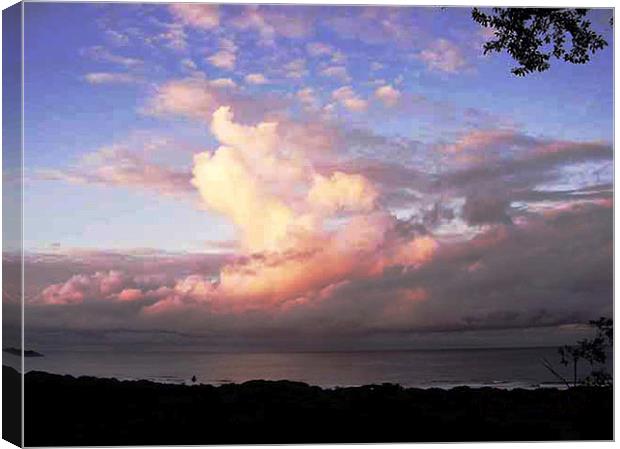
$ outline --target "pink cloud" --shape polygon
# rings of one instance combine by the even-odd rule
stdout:
[[[250,73],[244,77],[244,79],[248,84],[259,85],[266,84],[270,81],[262,74],[260,73]]]
[[[212,4],[197,4],[180,3],[170,5],[169,8],[172,15],[186,25],[201,29],[211,29],[217,27],[220,22],[219,10],[218,5]]]
[[[366,110],[368,106],[368,102],[362,98],[355,92],[351,86],[344,86],[337,89],[332,92],[332,98],[339,102],[341,105],[350,111],[355,112],[362,112]]]
[[[234,313],[250,310],[287,310],[291,307],[308,306],[326,300],[337,290],[333,285],[343,285],[354,280],[372,279],[381,276],[389,267],[406,267],[410,270],[415,270],[432,260],[439,247],[438,243],[429,236],[412,236],[395,234],[397,221],[387,213],[375,212],[369,214],[357,215],[348,221],[346,225],[333,231],[324,231],[305,234],[304,240],[297,241],[294,247],[286,251],[254,253],[239,258],[221,268],[218,279],[209,276],[193,275],[180,279],[165,297],[144,309],[144,313],[148,315],[203,306],[214,313]],[[427,298],[419,292],[415,294],[410,292],[404,296],[399,293],[398,297],[411,301]],[[389,296],[385,300],[389,302],[394,298]]]
[[[611,156],[611,149],[605,142],[581,142],[545,139],[531,136],[514,129],[503,129],[489,129],[475,130],[464,133],[451,144],[442,145],[438,149],[443,152],[451,155],[450,161],[463,165],[472,166],[511,160],[523,164],[536,164],[542,169],[547,163],[551,164],[572,159],[577,160],[605,158]]]
[[[98,272],[92,275],[75,275],[65,282],[51,285],[41,292],[41,299],[44,303],[51,304],[70,304],[81,303],[87,300],[96,300],[107,299],[123,291],[123,287],[130,281],[123,273],[116,271],[111,271],[107,272]]]
[[[378,197],[378,193],[374,186],[364,176],[357,174],[349,174],[338,171],[332,173],[330,177],[326,177],[319,174],[315,175],[312,186],[308,193],[308,201],[315,207],[332,213],[338,211],[371,211],[375,206]]]
[[[359,13],[350,15],[346,14],[340,15],[336,14],[332,17],[326,20],[325,24],[340,36],[347,39],[358,40],[365,43],[374,44],[390,42],[403,46],[408,46],[412,44],[414,35],[417,29],[410,16],[394,8],[385,8],[368,6],[368,7],[359,8]]]
[[[307,36],[313,31],[313,21],[312,14],[308,14],[307,11],[299,11],[299,8],[290,9],[292,8],[281,7],[276,10],[264,6],[254,5],[249,5],[244,7],[240,15],[234,18],[231,22],[233,26],[239,29],[257,32],[260,37],[260,43],[267,45],[273,45],[278,36],[295,39]]]
[[[102,72],[93,72],[85,75],[84,78],[88,83],[93,84],[129,84],[136,83],[140,81],[136,76],[128,73]]]
[[[327,44],[320,42],[311,42],[306,45],[306,49],[309,54],[314,57],[325,56],[331,56],[335,51],[333,47]]]
[[[118,300],[123,301],[134,301],[142,299],[144,296],[143,292],[139,289],[133,288],[128,288],[130,289],[125,289],[121,291],[118,295]]]
[[[143,65],[144,61],[140,59],[132,57],[120,55],[112,52],[108,49],[102,46],[93,46],[81,51],[84,55],[91,58],[96,61],[112,63],[123,66],[128,69]]]
[[[227,50],[221,50],[211,55],[207,60],[213,65],[219,68],[231,70],[235,68],[236,57],[235,53]]]
[[[284,73],[287,78],[297,79],[305,77],[308,73],[306,66],[306,60],[302,58],[298,58],[289,62],[284,65]]]
[[[519,138],[519,133],[514,130],[508,129],[492,129],[490,130],[474,130],[463,135],[456,140],[453,144],[443,147],[444,151],[452,153],[460,153],[469,150],[480,150],[482,151],[492,145],[508,145],[510,144]]]
[[[439,71],[449,73],[457,73],[468,66],[467,61],[458,46],[445,39],[438,39],[432,43],[428,48],[422,50],[417,57],[425,63],[429,70],[434,71]]]
[[[159,34],[146,39],[147,42],[154,45],[159,45],[163,41],[166,46],[176,51],[182,52],[187,49],[187,34],[183,25],[178,23],[172,23],[168,24],[163,24],[164,30]]]
[[[341,81],[348,82],[350,81],[350,77],[347,70],[345,66],[329,66],[324,69],[320,72],[322,76],[340,79]]]
[[[245,118],[263,117],[267,114],[281,116],[288,102],[279,96],[268,94],[247,95],[234,88],[236,84],[231,80],[225,79],[208,79],[203,76],[195,76],[187,78],[171,80],[157,87],[153,95],[147,102],[143,109],[144,113],[161,117],[178,116],[208,123],[216,109],[222,105],[227,105],[233,107]]]
[[[397,89],[390,85],[385,85],[376,89],[374,94],[376,98],[380,100],[384,105],[391,107],[395,106],[401,98],[401,92]]]
[[[306,87],[301,89],[297,92],[296,96],[303,105],[305,109],[309,110],[313,110],[318,108],[319,102],[314,90],[310,87]]]
[[[121,145],[102,148],[96,152],[85,154],[75,166],[63,169],[53,169],[41,170],[36,174],[42,179],[63,181],[75,184],[97,184],[109,186],[114,186],[151,191],[166,195],[172,195],[192,192],[189,172],[173,169],[148,161],[145,155],[132,151]]]
[[[58,305],[79,304],[92,301],[115,301],[128,302],[146,299],[156,299],[167,295],[169,290],[164,284],[164,279],[160,276],[154,277],[148,276],[132,275],[116,270],[98,271],[92,274],[80,274],[74,275],[64,282],[52,284],[44,288],[35,300],[44,304]]]
[[[218,68],[230,70],[234,69],[236,62],[237,57],[236,54],[238,48],[232,40],[228,39],[220,39],[219,45],[220,49],[209,57],[207,59],[208,62]]]

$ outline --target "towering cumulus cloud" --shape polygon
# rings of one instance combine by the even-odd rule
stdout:
[[[213,151],[206,151],[195,156],[192,181],[208,208],[229,218],[237,227],[243,253],[236,261],[223,267],[217,282],[198,276],[180,280],[171,295],[147,308],[149,314],[186,304],[207,303],[215,309],[244,309],[268,306],[287,306],[324,298],[330,286],[352,279],[378,275],[388,266],[418,264],[431,257],[437,244],[431,237],[416,238],[396,231],[397,220],[379,205],[379,192],[367,178],[359,174],[340,171],[321,173],[315,168],[312,160],[313,148],[289,140],[290,133],[277,122],[262,122],[252,126],[236,123],[231,107],[219,107],[212,115],[209,128],[221,145]]]
[[[276,123],[261,123],[256,126],[243,126],[232,122],[233,115],[230,108],[222,107],[214,111],[211,126],[212,133],[223,144],[216,151],[197,154],[194,159],[193,183],[198,189],[205,203],[214,210],[230,218],[238,227],[242,233],[244,247],[251,251],[277,250],[285,243],[296,218],[292,209],[287,203],[284,193],[291,184],[303,179],[304,175],[302,164],[293,158],[285,159],[278,147],[280,142],[278,138]]]
[[[206,205],[231,219],[240,230],[244,248],[249,252],[277,252],[294,250],[323,235],[324,224],[336,214],[348,215],[371,212],[376,209],[377,191],[364,176],[336,171],[326,176],[316,173],[302,146],[292,146],[279,130],[277,122],[262,122],[255,126],[245,126],[234,122],[231,108],[221,107],[213,113],[210,127],[213,135],[223,144],[213,152],[204,152],[195,156],[192,182],[198,189]]]

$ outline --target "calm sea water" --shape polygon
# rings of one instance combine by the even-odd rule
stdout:
[[[146,379],[161,382],[188,383],[195,374],[198,383],[212,384],[237,383],[255,379],[279,380],[287,379],[325,387],[348,386],[390,382],[405,386],[450,388],[458,385],[491,386],[502,388],[531,388],[560,385],[541,363],[541,358],[547,358],[569,379],[572,373],[560,365],[556,348],[520,348],[514,349],[424,350],[377,352],[247,353],[155,352],[53,351],[46,352],[44,357],[25,359],[25,371],[38,370],[61,374],[85,375],[123,379]],[[3,363],[19,361],[16,357],[4,353]]]

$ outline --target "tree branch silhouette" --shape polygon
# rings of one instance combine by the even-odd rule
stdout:
[[[519,64],[510,71],[517,76],[524,76],[530,73],[549,70],[551,57],[575,64],[584,64],[590,61],[591,56],[608,45],[603,36],[591,29],[591,23],[586,17],[589,9],[549,8],[496,8],[490,13],[486,13],[477,8],[472,9],[472,19],[484,27],[491,28],[495,37],[484,44],[484,54],[505,51]],[[611,19],[609,24],[613,26]]]

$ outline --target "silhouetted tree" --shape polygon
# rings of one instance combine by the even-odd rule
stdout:
[[[487,41],[483,47],[485,53],[506,51],[519,65],[510,70],[514,75],[521,76],[534,72],[542,72],[550,68],[550,56],[575,64],[584,64],[590,60],[590,56],[608,45],[607,41],[599,34],[590,28],[591,23],[586,18],[588,9],[552,8],[492,8],[492,13],[486,13],[476,8],[472,8],[472,19],[483,26],[494,30],[494,39]],[[567,39],[571,39],[568,46]],[[612,19],[609,25],[613,25]]]
[[[574,346],[566,345],[558,349],[561,359],[560,363],[566,366],[571,365],[573,370],[573,380],[572,385],[577,386],[579,382],[578,375],[578,365],[582,359],[590,364],[591,372],[583,381],[584,385],[597,386],[607,386],[612,384],[612,376],[606,372],[604,365],[607,360],[607,349],[613,345],[613,320],[602,317],[597,320],[593,320],[588,323],[596,328],[596,336],[592,339],[585,339],[578,341]],[[547,360],[543,359],[543,363],[548,370],[557,377],[561,379],[567,386],[570,386],[567,380],[555,371],[551,365]],[[595,370],[595,366],[601,366],[601,368]]]
[[[612,376],[606,372],[604,365],[607,360],[607,349],[613,347],[613,320],[608,318],[601,317],[599,320],[591,321],[589,323],[597,328],[597,334],[593,340],[586,340],[583,346],[582,357],[591,364],[591,374],[584,379],[584,384],[592,386],[610,386],[612,383]],[[599,364],[600,368],[595,370],[595,364]]]

